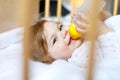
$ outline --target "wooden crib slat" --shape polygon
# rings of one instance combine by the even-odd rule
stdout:
[[[48,19],[50,10],[50,0],[45,0],[45,18]]]
[[[62,0],[57,0],[57,16],[59,23],[60,21],[61,14],[62,4]]]
[[[113,15],[117,15],[118,11],[118,0],[114,0],[114,4],[113,11]]]
[[[18,11],[19,9],[18,14],[18,20],[20,21],[20,25],[23,26],[24,26],[24,39],[23,46],[24,44],[23,49],[24,47],[23,56],[23,80],[29,80],[29,62],[28,62],[30,50],[30,41],[29,43],[30,38],[29,34],[30,32],[28,31],[30,31],[28,27],[29,27],[33,19],[32,20],[33,16],[32,18],[33,13],[32,15],[33,11],[34,7],[33,9],[34,4],[33,6],[34,2],[33,0],[18,0],[17,6],[18,4]]]
[[[94,70],[93,72],[95,61],[94,62],[94,57],[95,51],[94,53],[95,49],[95,42],[97,35],[97,26],[96,28],[97,24],[96,25],[97,21],[97,10],[98,6],[97,8],[98,5],[97,5],[99,1],[97,0],[89,0],[91,1],[88,0],[88,4],[89,2],[91,6],[89,6],[91,10],[92,11],[88,14],[90,23],[91,25],[92,26],[88,27],[88,30],[87,39],[90,40],[90,44],[91,42],[89,50],[90,51],[89,54],[88,67],[87,76],[87,80],[93,80],[93,79],[94,73],[93,75]]]

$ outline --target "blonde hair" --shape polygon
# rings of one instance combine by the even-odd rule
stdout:
[[[54,61],[55,59],[49,55],[47,42],[46,39],[45,35],[44,34],[44,26],[45,22],[49,22],[46,20],[40,20],[40,21],[35,24],[36,25],[31,26],[31,30],[30,28],[31,32],[31,45],[32,43],[31,48],[31,55],[30,56],[32,60],[36,61],[40,61],[44,63],[50,63]]]

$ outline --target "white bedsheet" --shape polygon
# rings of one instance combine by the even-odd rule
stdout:
[[[6,32],[0,34],[0,80],[22,80],[22,49],[23,51],[22,47],[23,29],[21,26],[21,28],[17,28],[10,31]],[[63,60],[57,60],[50,65],[42,64],[44,63],[30,61],[30,80],[85,80],[85,70],[76,66],[73,64],[67,62]],[[120,59],[115,59],[117,60],[109,60],[101,63],[95,67],[95,70],[98,70],[95,73],[94,80],[120,80],[119,73],[120,75]]]

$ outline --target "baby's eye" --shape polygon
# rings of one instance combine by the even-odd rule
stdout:
[[[55,43],[58,39],[56,36],[53,40],[53,44],[55,44]]]
[[[59,30],[60,31],[62,31],[63,25],[60,25]]]

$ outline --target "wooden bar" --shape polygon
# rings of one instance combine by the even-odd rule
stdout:
[[[50,6],[50,0],[45,0],[45,17],[47,20],[49,16]]]
[[[29,63],[28,58],[29,60],[30,46],[30,41],[29,43],[30,37],[29,35],[30,31],[29,33],[29,28],[28,28],[30,25],[32,21],[30,20],[32,20],[32,16],[33,12],[32,13],[33,9],[34,4],[33,6],[34,1],[32,0],[18,0],[18,4],[17,2],[18,6],[18,11],[19,9],[18,14],[18,20],[20,21],[20,25],[23,26],[24,26],[24,39],[23,46],[24,44],[23,48],[24,46],[23,57],[23,80],[29,80]]]
[[[113,15],[117,15],[118,11],[118,0],[114,0],[114,4],[113,11]]]
[[[93,74],[94,70],[93,72],[94,68],[94,63],[95,65],[94,57],[95,51],[94,53],[95,49],[95,42],[97,35],[97,26],[96,28],[97,24],[96,25],[97,21],[97,3],[98,5],[97,0],[91,0],[90,6],[91,4],[90,8],[91,6],[91,12],[89,14],[89,20],[91,25],[88,29],[88,33],[87,37],[88,35],[87,39],[90,40],[91,44],[90,43],[90,48],[89,52],[90,50],[89,54],[89,58],[88,62],[89,60],[88,64],[89,68],[88,66],[87,79],[88,80],[93,80],[94,72]]]
[[[57,16],[59,23],[60,21],[61,14],[62,4],[62,0],[57,0]]]

